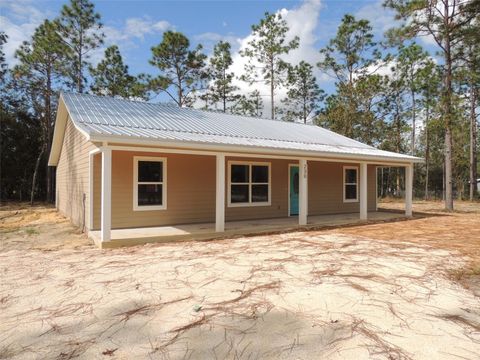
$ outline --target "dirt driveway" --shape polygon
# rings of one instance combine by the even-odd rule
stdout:
[[[468,217],[473,224],[468,234],[480,233],[480,224],[475,225],[477,207],[471,211],[442,217],[437,207],[431,214],[412,221],[362,226],[326,231],[303,232],[206,242],[167,244],[101,251],[92,247],[66,223],[53,219],[50,227],[57,235],[71,239],[70,243],[53,251],[40,250],[48,237],[47,227],[40,231],[25,218],[22,227],[15,228],[10,217],[28,216],[10,213],[8,230],[3,213],[1,227],[2,245],[0,256],[0,358],[16,358],[95,359],[100,358],[209,359],[213,358],[358,359],[478,359],[480,352],[480,298],[450,277],[458,271],[475,266],[465,247],[450,247],[432,238],[460,230],[454,226]],[[437,226],[425,226],[437,221],[451,225],[437,234]],[[476,239],[470,239],[474,252]]]

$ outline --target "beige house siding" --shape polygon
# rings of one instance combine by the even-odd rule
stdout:
[[[308,195],[309,199],[308,201],[309,215],[313,215],[345,213],[359,212],[359,202],[343,202],[343,166],[357,166],[359,169],[359,164],[351,163],[309,162],[308,170],[309,172]],[[368,211],[376,211],[376,166],[368,166],[367,171],[367,179],[368,187],[367,191]],[[358,196],[360,189],[358,186]]]
[[[88,226],[89,210],[89,151],[95,148],[93,144],[86,140],[85,136],[77,130],[69,118],[66,124],[64,137],[59,160],[56,172],[56,200],[57,208],[61,213],[70,218],[71,222],[79,227]]]
[[[215,156],[119,151],[112,151],[112,228],[121,228],[196,223],[210,223],[215,221]],[[359,212],[359,203],[343,203],[343,165],[358,166],[354,163],[330,163],[309,161],[309,215]],[[226,157],[226,189],[228,193],[228,161],[270,162],[271,166],[271,205],[250,207],[229,207],[226,203],[225,220],[230,221],[263,218],[275,218],[288,216],[288,187],[289,165],[297,162],[290,160]],[[167,159],[167,206],[165,210],[133,211],[133,172],[134,156],[162,157]],[[101,155],[95,155],[94,162],[94,229],[100,228]],[[376,173],[375,166],[368,166],[368,211],[375,211],[376,203]]]
[[[208,222],[213,222],[215,217],[215,156],[201,156],[140,152],[112,151],[112,228],[122,228]],[[167,208],[163,210],[133,211],[133,168],[134,156],[162,157],[167,158]],[[100,225],[100,192],[101,174],[100,170],[101,160],[100,155],[95,163],[94,220],[94,229],[98,229]]]

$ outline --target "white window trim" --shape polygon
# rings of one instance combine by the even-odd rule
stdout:
[[[228,175],[227,198],[227,207],[248,207],[267,206],[271,206],[271,162],[239,161],[228,161]],[[237,203],[231,203],[231,185],[240,184],[244,185],[248,183],[231,183],[231,169],[232,165],[244,165],[249,166],[249,180],[248,184],[249,188],[249,193],[250,197],[249,202]],[[253,165],[268,166],[268,183],[252,183],[252,173],[251,168]],[[252,185],[268,185],[268,202],[252,202],[251,199],[252,189]]]
[[[133,163],[133,211],[145,211],[166,210],[167,208],[167,158],[163,157],[150,157],[134,156]],[[148,205],[138,206],[138,185],[143,183],[138,181],[138,161],[151,161],[162,162],[163,170],[163,182],[156,182],[153,184],[162,184],[162,205]],[[154,182],[148,182],[147,184],[151,184]]]
[[[359,188],[359,167],[357,166],[343,166],[343,180],[342,184],[343,188],[343,202],[346,203],[352,203],[359,202],[359,192],[358,194]],[[346,185],[356,185],[356,198],[354,199],[346,199],[346,190],[345,192]],[[356,170],[356,183],[346,183],[346,178],[345,173],[346,175],[346,170],[350,170],[348,169],[352,169]]]

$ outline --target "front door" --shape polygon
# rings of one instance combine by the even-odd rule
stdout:
[[[297,166],[290,166],[290,173],[289,190],[290,210],[290,214],[288,215],[298,215],[299,195],[299,167]]]

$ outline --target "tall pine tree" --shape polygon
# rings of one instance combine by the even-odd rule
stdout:
[[[408,39],[418,36],[431,36],[435,42],[443,58],[443,77],[442,98],[445,135],[445,208],[450,211],[454,210],[453,197],[452,155],[453,150],[452,133],[452,125],[455,115],[453,78],[454,72],[454,47],[464,40],[464,30],[477,15],[480,11],[480,1],[461,2],[454,0],[444,0],[440,1],[428,0],[423,1],[411,0],[386,0],[384,5],[394,10],[398,20],[404,20],[401,27],[390,31],[390,37],[395,37]]]
[[[365,90],[365,86],[368,82],[365,78],[374,73],[381,56],[377,43],[373,39],[372,28],[368,20],[356,20],[354,16],[347,14],[343,18],[335,36],[326,47],[320,50],[323,59],[316,65],[323,71],[334,78],[336,82],[337,93],[329,98],[326,108],[323,112],[326,121],[325,125],[342,134],[349,137],[364,138],[364,134],[354,134],[360,125],[361,107],[366,108],[366,104],[359,103],[360,97],[355,91]],[[357,87],[355,83],[363,81],[363,85]]]
[[[70,62],[72,67],[71,74],[72,84],[79,93],[83,93],[86,81],[85,74],[85,70],[88,65],[88,60],[91,50],[98,48],[103,42],[105,36],[102,31],[102,24],[100,21],[100,14],[95,11],[94,4],[88,0],[70,0],[70,4],[62,7],[61,13],[60,17],[56,20],[61,37],[71,50]]]
[[[93,82],[91,86],[92,92],[98,95],[111,96],[118,96],[124,98],[140,98],[145,99],[147,87],[141,80],[136,77],[129,74],[128,66],[124,64],[123,59],[117,45],[112,45],[105,50],[104,58],[98,63],[96,67],[90,67],[90,72]]]
[[[223,112],[226,112],[239,97],[236,93],[239,87],[233,85],[234,73],[227,71],[233,62],[231,55],[231,46],[229,42],[221,41],[215,45],[211,59],[210,57],[209,72],[212,82],[208,89],[209,101],[214,104],[220,103],[220,107]]]
[[[313,73],[313,66],[303,60],[297,65],[288,69],[287,88],[287,97],[282,101],[285,106],[285,119],[289,121],[295,121],[300,120],[306,124],[308,118],[314,118],[318,113],[320,103],[324,97],[324,91],[319,88],[315,75]]]
[[[281,57],[299,46],[299,38],[296,37],[287,42],[286,37],[289,29],[286,22],[279,13],[275,14],[271,14],[267,12],[259,24],[252,26],[252,39],[244,50],[240,51],[242,56],[249,58],[248,62],[245,67],[245,73],[241,78],[251,84],[258,82],[262,82],[268,85],[270,89],[271,118],[275,120],[275,90],[284,84],[286,79],[286,74],[289,66]]]
[[[66,60],[70,54],[70,50],[62,41],[58,33],[56,24],[46,19],[35,31],[30,42],[25,42],[16,53],[19,63],[13,70],[14,76],[18,83],[29,96],[32,108],[42,124],[42,145],[37,158],[36,167],[33,179],[31,201],[33,201],[36,182],[36,176],[43,154],[49,154],[52,140],[55,118],[56,100],[57,96],[56,87],[65,77],[68,73]],[[47,201],[53,201],[53,172],[48,168],[47,175]]]
[[[179,107],[192,105],[196,96],[196,92],[204,87],[204,82],[208,76],[205,70],[205,63],[206,55],[202,53],[202,46],[200,45],[192,49],[190,47],[190,42],[186,36],[179,32],[168,31],[163,34],[163,40],[159,45],[152,47],[152,57],[149,63],[161,70],[161,74],[151,80],[151,84],[152,91],[161,92],[165,92]]]

